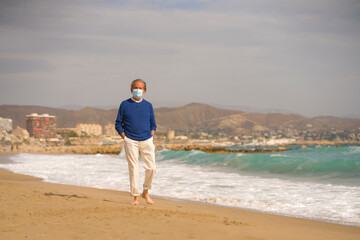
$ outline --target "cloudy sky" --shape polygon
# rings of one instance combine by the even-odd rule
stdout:
[[[0,104],[39,105],[57,107],[67,105],[96,106],[118,106],[120,102],[130,96],[129,83],[136,78],[142,78],[148,83],[148,91],[145,98],[153,103],[154,107],[182,105],[195,102],[259,111],[273,110],[294,112],[307,116],[329,115],[338,116],[360,116],[360,0],[218,0],[66,0],[2,0],[0,4]]]

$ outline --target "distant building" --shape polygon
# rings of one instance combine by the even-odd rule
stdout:
[[[19,139],[23,140],[25,139],[29,139],[30,135],[28,131],[26,129],[20,128],[19,126],[13,130],[12,133],[15,136]]]
[[[274,145],[289,144],[296,143],[296,139],[292,138],[282,138],[280,139],[270,139],[265,142],[266,145]]]
[[[6,118],[4,118],[0,117],[0,130],[11,131],[12,131],[12,119]]]
[[[104,127],[104,129],[105,135],[110,137],[113,136],[117,136],[119,135],[117,131],[115,129],[115,124],[110,123],[108,124]]]
[[[56,125],[56,117],[52,115],[46,114],[44,114],[40,115],[36,113],[33,113],[29,115],[26,115],[26,128],[29,133],[31,137],[44,138],[51,138],[56,136],[56,131],[55,133]]]
[[[114,141],[100,141],[98,144],[98,145],[103,146],[107,146],[116,144],[116,142]]]
[[[171,130],[167,132],[167,139],[169,139],[170,140],[175,138],[175,131]]]
[[[178,135],[180,136],[176,136],[175,139],[178,140],[187,140],[188,138],[189,137],[182,135]]]
[[[103,135],[102,134],[102,126],[98,124],[86,124],[80,123],[76,125],[76,129],[79,135],[97,136]]]

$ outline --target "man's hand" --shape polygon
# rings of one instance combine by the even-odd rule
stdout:
[[[119,135],[124,139],[125,137],[125,133],[124,132]]]
[[[155,130],[151,130],[152,137],[153,136],[155,135]]]

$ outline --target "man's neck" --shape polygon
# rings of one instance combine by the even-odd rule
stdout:
[[[142,98],[137,99],[133,97],[132,96],[132,100],[138,103],[142,101]]]

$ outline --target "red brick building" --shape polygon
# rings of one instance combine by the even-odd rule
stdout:
[[[31,137],[44,138],[51,138],[56,136],[56,131],[55,133],[56,125],[56,117],[51,115],[47,114],[38,115],[37,113],[33,113],[29,115],[26,115],[26,128],[29,133]]]

